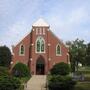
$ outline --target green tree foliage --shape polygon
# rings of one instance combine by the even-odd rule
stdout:
[[[11,62],[12,56],[9,48],[5,46],[0,46],[0,66],[2,66],[9,67]]]
[[[18,63],[14,66],[12,70],[12,74],[17,77],[30,77],[30,71],[28,67],[26,67],[28,66],[24,64],[19,62],[20,63]]]
[[[63,62],[59,63],[58,63],[55,65],[53,67],[50,71],[51,73],[51,75],[65,75],[69,74],[70,70],[69,65]]]
[[[90,66],[90,43],[87,44],[86,53],[86,65]]]
[[[20,79],[18,79],[14,77],[5,76],[1,77],[0,75],[0,90],[19,90],[19,88],[21,84],[19,80]]]
[[[80,64],[85,65],[85,61],[86,51],[86,45],[84,44],[84,40],[75,39],[77,40],[70,42],[70,41],[65,44],[69,45],[69,51],[70,57],[71,67],[73,72],[75,71],[75,67],[78,71],[78,63],[82,63]]]

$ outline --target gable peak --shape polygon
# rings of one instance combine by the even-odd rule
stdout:
[[[41,18],[37,20],[32,26],[37,27],[44,27],[42,26],[46,27],[49,27],[49,24],[48,23],[44,21],[45,20]]]

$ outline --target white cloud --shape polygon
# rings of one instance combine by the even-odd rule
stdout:
[[[87,20],[88,14],[85,9],[84,7],[80,7],[72,11],[70,16],[69,19],[69,23],[72,24],[77,24],[81,23],[85,21],[86,18]]]
[[[90,25],[90,17],[89,8],[90,6],[87,6],[87,3],[84,4],[85,1],[76,1],[78,0],[72,1],[73,0],[67,1],[63,1],[57,0],[57,2],[56,2],[53,0],[50,1],[46,0],[47,1],[41,0],[16,0],[11,2],[11,0],[1,0],[0,3],[0,14],[1,18],[0,23],[1,27],[0,27],[3,32],[2,35],[0,30],[0,44],[5,44],[9,46],[9,47],[13,44],[17,44],[15,43],[22,39],[30,31],[32,24],[31,24],[32,22],[37,20],[40,16],[44,17],[49,24],[50,24],[51,28],[52,31],[60,38],[64,40],[69,40],[77,38],[77,37],[82,38],[88,41],[90,41],[89,38],[90,28],[89,23]],[[4,32],[2,27],[3,26],[5,27]],[[87,25],[85,28],[85,24]]]
[[[87,28],[88,33],[86,31],[84,25],[87,24],[88,24],[89,19],[89,15],[87,10],[86,7],[82,6],[80,6],[78,7],[73,9],[66,14],[66,16],[62,16],[61,13],[61,12],[57,14],[58,13],[53,12],[55,13],[52,12],[52,13],[49,17],[48,19],[51,21],[49,21],[52,26],[51,25],[53,32],[54,30],[54,32],[58,37],[63,39],[66,40],[72,40],[73,39],[74,40],[76,38],[81,38],[87,40],[88,40],[89,36],[87,34],[90,33],[90,30],[88,29]],[[64,18],[66,19],[63,19]]]
[[[3,42],[3,45],[7,45],[7,46],[11,47],[11,45],[15,45],[16,43],[22,39],[23,39],[24,36],[28,34],[26,33],[29,33],[31,31],[29,25],[28,26],[27,22],[23,21],[19,22],[14,23],[16,24],[11,25],[11,28],[9,25],[8,29],[9,30],[5,32],[7,33],[5,33],[3,38],[1,40],[1,45]]]

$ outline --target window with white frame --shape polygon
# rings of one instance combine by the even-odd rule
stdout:
[[[59,43],[56,47],[56,55],[59,56],[61,55],[61,47]]]
[[[19,55],[24,55],[25,53],[25,49],[24,45],[20,45]]]
[[[36,52],[37,53],[44,53],[45,51],[45,39],[44,41],[43,37],[38,37],[36,41],[36,50],[35,48]]]

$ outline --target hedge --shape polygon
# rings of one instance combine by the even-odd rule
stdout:
[[[14,78],[16,77],[3,76],[4,77],[0,76],[0,90],[18,90],[21,84],[19,80],[20,79]]]
[[[57,64],[56,63],[50,71],[51,75],[65,75],[69,74],[70,70],[69,65],[63,62]]]
[[[76,82],[72,80],[72,78],[68,76],[63,76],[65,77],[58,75],[60,76],[56,75],[58,76],[54,75],[56,76],[52,76],[49,78],[48,85],[49,90],[73,90],[76,83]]]

